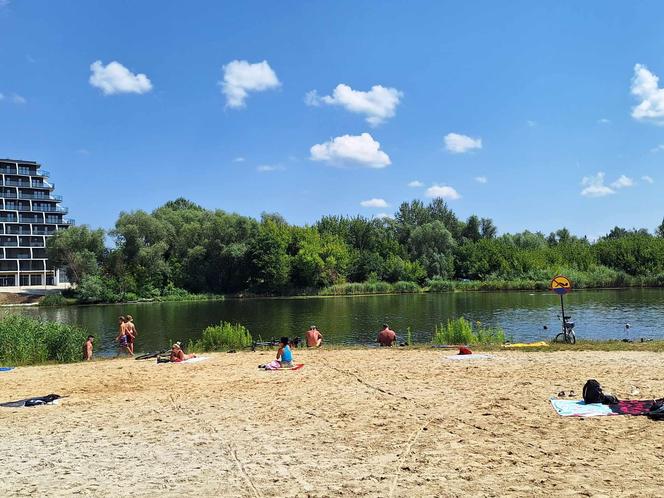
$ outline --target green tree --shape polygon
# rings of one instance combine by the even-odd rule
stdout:
[[[54,236],[48,238],[46,246],[47,254],[50,264],[57,268],[65,268],[68,280],[75,285],[79,284],[86,275],[93,275],[98,273],[106,251],[104,243],[105,234],[102,229],[91,230],[86,224],[81,226],[73,226],[65,230],[58,230]]]

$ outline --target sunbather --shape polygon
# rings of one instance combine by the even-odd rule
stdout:
[[[170,362],[181,362],[196,357],[196,354],[185,354],[180,345],[180,343],[175,343],[172,347],[170,355]]]

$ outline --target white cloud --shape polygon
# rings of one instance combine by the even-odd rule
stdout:
[[[377,208],[384,208],[389,207],[389,205],[384,199],[380,198],[372,198],[372,199],[361,201],[360,204],[362,207]]]
[[[611,183],[611,187],[615,189],[618,189],[631,187],[635,185],[635,184],[632,178],[630,178],[625,175],[621,175],[617,180]]]
[[[0,93],[0,101],[6,101],[10,102],[14,104],[24,104],[28,101],[23,97],[15,93],[13,93],[10,95],[6,95],[2,93]]]
[[[634,74],[631,85],[631,93],[641,101],[632,110],[632,117],[638,120],[650,120],[659,124],[664,124],[664,90],[658,87],[659,78],[654,74],[648,70],[646,66],[637,63],[634,67]]]
[[[581,184],[584,187],[581,192],[581,195],[587,197],[601,197],[613,194],[615,194],[615,190],[604,184],[605,173],[599,171],[596,175],[588,177],[583,177]]]
[[[424,183],[418,180],[414,180],[406,184],[410,187],[415,188],[423,187],[424,185]]]
[[[250,63],[245,60],[234,60],[223,66],[223,81],[219,81],[223,93],[226,97],[227,101],[227,106],[233,108],[240,108],[245,107],[245,101],[248,96],[249,92],[260,92],[279,87],[281,83],[279,81],[276,74],[265,60],[258,63]]]
[[[602,118],[597,121],[598,125],[599,124],[607,125],[612,123],[611,120],[610,120],[606,118]]]
[[[243,157],[237,157],[233,159],[233,162],[244,162],[245,160],[245,158]]]
[[[92,73],[89,79],[89,83],[94,87],[101,89],[104,95],[110,95],[124,93],[132,93],[143,94],[152,90],[152,84],[148,77],[144,74],[135,74],[117,61],[113,61],[104,66],[100,60],[96,60],[90,67]]]
[[[374,140],[372,136],[368,133],[363,133],[357,136],[347,135],[340,136],[321,144],[317,144],[311,147],[310,152],[311,154],[310,159],[316,161],[326,161],[333,164],[342,164],[347,162],[351,162],[374,168],[382,168],[388,166],[391,162],[389,156],[380,149],[380,143]]]
[[[454,200],[459,199],[461,196],[452,186],[434,184],[426,190],[425,194],[427,197],[434,198],[441,197],[439,198]]]
[[[449,133],[444,138],[445,148],[452,153],[464,153],[476,149],[482,149],[482,142],[481,138],[473,138],[469,136],[455,133]]]
[[[396,108],[403,96],[402,92],[394,88],[387,88],[380,85],[374,85],[368,92],[356,90],[345,84],[339,84],[333,91],[332,96],[319,96],[315,90],[307,93],[305,97],[305,101],[308,105],[317,106],[322,104],[333,105],[339,105],[351,112],[362,114],[366,115],[366,121],[372,126],[376,126],[384,122],[395,115]]]
[[[478,176],[474,178],[475,181],[479,183],[484,184],[488,183],[488,178],[485,176]]]
[[[660,144],[655,147],[651,148],[650,151],[652,153],[656,153],[661,151],[664,150],[664,144]]]
[[[256,168],[258,172],[267,172],[282,171],[286,169],[282,166],[278,165],[260,165]]]
[[[649,184],[653,184],[654,183],[654,179],[651,177],[647,175],[645,175],[641,177],[642,180]]]

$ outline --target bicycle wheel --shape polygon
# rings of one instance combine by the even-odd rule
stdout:
[[[568,331],[567,338],[568,343],[573,344],[577,343],[576,342],[576,339],[574,330],[572,329]]]
[[[561,332],[562,333],[557,334],[554,340],[554,342],[567,342],[565,336],[565,334]]]

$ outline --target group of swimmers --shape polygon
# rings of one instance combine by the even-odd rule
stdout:
[[[133,356],[134,352],[134,345],[137,334],[137,330],[131,315],[119,316],[119,328],[118,335],[114,340],[119,343],[118,357],[123,351],[129,356]]]
[[[134,356],[134,344],[138,333],[132,315],[119,316],[119,328],[118,335],[115,339],[119,346],[118,357],[123,351],[129,356]],[[282,367],[286,368],[292,366],[292,360],[291,341],[286,337],[281,337],[276,359],[269,364],[259,366],[260,368],[273,369]],[[316,325],[311,325],[305,334],[306,346],[312,348],[318,348],[322,346],[323,336]],[[389,328],[388,324],[383,324],[382,330],[378,333],[377,340],[381,347],[388,347],[393,346],[397,339],[396,333]],[[196,355],[184,353],[179,341],[172,345],[169,358],[170,362],[179,362],[196,357]],[[92,360],[94,336],[89,335],[83,347],[83,356],[86,361]]]

